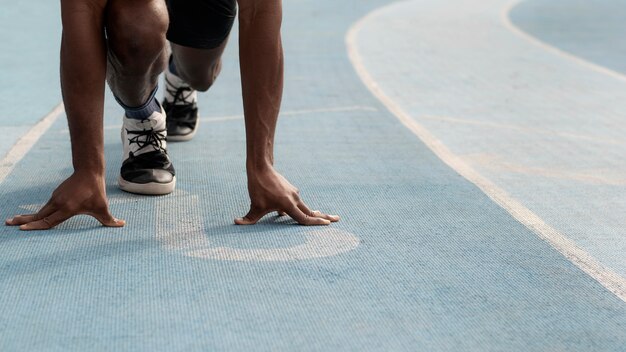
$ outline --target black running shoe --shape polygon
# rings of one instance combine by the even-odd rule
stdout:
[[[194,90],[180,78],[173,74],[167,69],[165,73],[166,93],[162,104],[167,116],[167,127],[168,141],[186,141],[190,140],[195,136],[199,123],[198,119],[197,96],[197,92]]]
[[[167,153],[166,144],[167,133],[165,124],[166,116],[162,109],[145,120],[131,119],[125,116],[122,131],[122,141],[124,149],[124,157],[118,182],[120,188],[125,191],[133,193],[152,195],[162,195],[170,193],[174,190],[176,182],[175,171]]]

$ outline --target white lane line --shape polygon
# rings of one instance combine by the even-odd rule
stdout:
[[[377,112],[376,108],[369,106],[342,106],[340,107],[321,108],[313,109],[292,110],[279,113],[281,117],[296,116],[317,113],[349,112],[352,111]],[[202,122],[206,122],[210,123],[235,120],[241,120],[245,117],[242,113],[235,115],[231,115],[207,117],[201,117],[198,119]],[[116,130],[121,128],[121,124],[117,124],[115,125],[108,125],[103,128],[106,130]],[[69,133],[69,129],[64,129],[59,132],[65,134]]]
[[[56,107],[33,126],[27,133],[22,136],[0,161],[0,182],[1,184],[12,171],[17,163],[27,154],[34,145],[64,111],[64,107],[63,103],[59,103]]]
[[[328,113],[337,112],[360,111],[377,111],[377,109],[373,107],[365,106],[345,106],[343,107],[322,108],[314,109],[292,110],[291,111],[281,112],[280,116],[292,116],[305,115],[315,113]],[[208,117],[200,118],[201,121],[208,122],[214,122],[230,120],[237,120],[245,118],[244,117],[243,113],[238,115],[218,116],[212,117]]]
[[[387,8],[394,5],[389,5],[373,11],[354,24],[350,29],[346,37],[346,43],[349,57],[358,75],[364,84],[400,122],[412,132],[436,155],[445,163],[459,174],[482,190],[488,197],[505,210],[514,218],[548,243],[570,261],[602,285],[620,299],[626,303],[626,280],[610,269],[604,266],[598,261],[557,230],[549,225],[537,215],[491,181],[480,174],[451,151],[429,131],[418,123],[383,91],[368,72],[358,51],[357,44],[357,37],[358,33],[366,22]]]
[[[505,7],[501,13],[501,21],[508,30],[527,41],[543,49],[566,58],[592,70],[622,81],[626,81],[626,75],[586,60],[558,48],[540,40],[527,33],[512,23],[510,16],[511,11],[524,0],[515,0]]]
[[[451,124],[469,125],[490,128],[504,129],[517,131],[532,134],[540,134],[570,139],[585,141],[600,144],[616,145],[621,146],[626,146],[626,140],[619,140],[607,138],[601,138],[579,134],[555,131],[543,129],[526,127],[512,124],[494,123],[494,122],[470,120],[445,116],[432,116],[422,115],[420,118],[443,122],[447,122]]]

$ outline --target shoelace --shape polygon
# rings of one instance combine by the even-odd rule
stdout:
[[[167,152],[163,146],[163,142],[166,137],[166,130],[154,130],[154,129],[138,131],[134,131],[126,129],[127,134],[131,134],[136,135],[128,139],[130,145],[135,144],[139,145],[137,151],[149,146],[153,146],[155,150],[159,150],[165,153]]]
[[[190,98],[193,93],[193,89],[188,86],[182,86],[178,88],[174,88],[174,86],[165,76],[166,86],[166,90],[169,94],[173,96],[174,98],[172,102],[174,105],[178,102],[182,102],[185,104],[191,104],[194,102]]]

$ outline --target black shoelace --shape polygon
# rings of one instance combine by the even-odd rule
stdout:
[[[140,150],[151,145],[155,150],[159,150],[166,153],[163,143],[166,137],[166,130],[154,130],[154,129],[138,131],[134,131],[126,129],[128,135],[132,134],[136,135],[128,139],[130,144],[137,144],[139,148],[136,150]]]
[[[188,100],[193,93],[193,89],[188,86],[182,86],[174,89],[174,85],[165,77],[166,85],[166,90],[170,95],[174,97],[174,98],[171,104],[175,104],[178,102],[182,102],[185,104],[191,104],[194,102]]]

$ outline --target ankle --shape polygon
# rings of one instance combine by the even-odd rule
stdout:
[[[154,112],[161,112],[161,106],[156,97],[156,93],[158,89],[158,85],[151,93],[147,101],[143,105],[135,107],[126,106],[116,95],[115,98],[118,103],[125,111],[126,116],[131,119],[144,120],[152,116]]]

